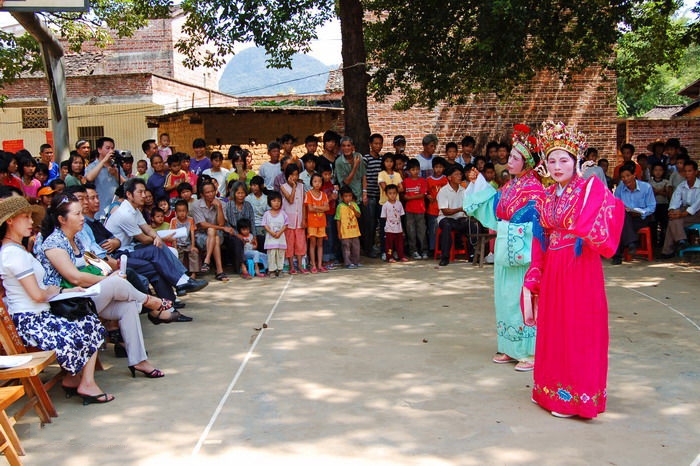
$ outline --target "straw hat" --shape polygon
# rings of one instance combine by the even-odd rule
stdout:
[[[9,219],[23,213],[32,213],[32,219],[42,218],[45,213],[44,209],[40,206],[36,205],[31,205],[23,196],[13,196],[0,200],[0,225],[5,223]]]

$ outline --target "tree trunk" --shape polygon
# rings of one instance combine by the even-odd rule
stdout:
[[[26,31],[30,33],[40,44],[44,61],[46,77],[48,84],[50,96],[50,104],[52,112],[52,123],[55,159],[56,163],[69,159],[69,141],[66,82],[64,64],[64,57],[63,47],[46,26],[42,24],[34,13],[24,12],[13,12],[12,15]]]
[[[369,153],[369,145],[368,141],[370,133],[367,110],[367,90],[369,79],[367,72],[366,61],[367,57],[364,40],[363,27],[363,10],[360,0],[339,0],[339,16],[341,25],[343,72],[344,94],[343,98],[345,125],[345,134],[353,138],[357,151],[363,154]]]

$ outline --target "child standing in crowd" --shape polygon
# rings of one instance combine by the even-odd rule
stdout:
[[[483,174],[484,178],[494,189],[499,190],[499,185],[495,179],[496,174],[494,164],[492,163],[485,163],[483,169]]]
[[[26,155],[19,158],[19,172],[21,176],[20,180],[21,182],[22,190],[24,194],[32,204],[36,203],[38,190],[41,186],[41,182],[33,177],[36,169],[37,164],[33,157]]]
[[[426,209],[427,242],[430,256],[432,257],[435,248],[437,227],[437,219],[440,213],[437,201],[437,195],[440,189],[448,183],[447,177],[444,174],[447,163],[445,159],[441,157],[434,157],[432,162],[433,168],[433,174],[427,180],[428,191],[426,195],[428,202]],[[423,251],[422,259],[427,259],[428,255]]]
[[[394,263],[393,252],[396,251],[399,260],[402,262],[408,261],[404,253],[403,229],[402,228],[401,218],[405,213],[402,205],[398,200],[398,187],[394,184],[388,184],[385,189],[387,200],[383,205],[380,216],[385,221],[386,251],[387,262]]]
[[[199,251],[195,244],[195,224],[193,218],[189,216],[189,204],[185,201],[181,199],[175,202],[175,217],[171,220],[169,225],[170,229],[185,228],[188,232],[187,236],[177,239],[175,243],[179,259],[187,269],[192,279],[196,279],[196,273],[200,273]]]
[[[178,197],[178,193],[177,189],[180,184],[188,181],[186,173],[181,168],[181,164],[184,154],[177,153],[172,155],[171,154],[168,164],[169,172],[166,176],[163,188],[169,195],[171,199]]]
[[[250,220],[246,218],[242,218],[237,222],[237,227],[240,237],[244,244],[244,256],[246,260],[252,260],[254,265],[254,276],[263,278],[267,275],[261,271],[259,265],[262,264],[263,270],[267,269],[267,255],[258,251],[257,239],[251,232],[251,228],[252,226]]]
[[[138,177],[144,180],[144,182],[147,182],[149,176],[147,172],[148,168],[148,163],[144,160],[139,160],[137,163],[137,170],[136,177]]]
[[[673,188],[669,179],[665,179],[665,172],[664,165],[660,163],[656,163],[652,168],[651,177],[649,181],[654,193],[656,201],[656,208],[654,212],[654,216],[655,220],[651,227],[651,233],[654,245],[662,246],[665,238],[665,234],[668,223],[668,211],[669,201],[673,192]]]
[[[299,176],[300,181],[304,184],[304,191],[307,192],[312,189],[311,183],[311,179],[312,175],[316,173],[315,171],[316,167],[316,156],[311,153],[306,153],[301,159],[305,169]]]
[[[323,242],[323,259],[326,269],[332,270],[335,266],[335,262],[338,257],[336,249],[338,243],[336,223],[335,219],[336,207],[338,196],[338,189],[332,180],[332,169],[330,165],[324,165],[321,169],[321,174],[323,181],[321,189],[326,195],[329,201],[329,209],[326,213],[326,237]]]
[[[345,265],[348,269],[355,269],[359,267],[360,251],[360,232],[358,220],[361,215],[360,208],[354,200],[354,196],[352,190],[349,186],[344,186],[340,191],[342,202],[338,204],[336,211],[335,219],[337,223],[338,236],[341,243],[343,257]]]
[[[223,159],[223,154],[218,151],[211,152],[211,167],[204,170],[202,174],[210,177],[217,181],[218,185],[218,191],[219,197],[227,197],[226,189],[229,170],[222,167]]]
[[[420,177],[421,171],[420,162],[414,159],[410,159],[407,165],[410,177],[404,181],[406,207],[407,235],[409,250],[409,254],[412,254],[413,259],[427,259],[428,245],[426,238],[426,231],[425,216],[426,212],[425,199],[428,189],[427,180]]]
[[[47,164],[42,163],[38,163],[35,172],[34,177],[40,182],[42,187],[47,185],[49,178],[49,169]]]
[[[169,224],[165,222],[164,213],[162,209],[158,207],[151,208],[151,227],[156,231],[164,231],[169,229]]]
[[[187,202],[189,207],[194,202],[192,184],[185,182],[180,184],[177,188],[178,197],[183,200]]]
[[[264,191],[264,181],[262,177],[255,175],[250,181],[250,192],[244,200],[252,206],[254,214],[254,233],[257,239],[258,249],[260,252],[264,251],[263,246],[264,245],[265,231],[262,225],[262,219],[264,214],[269,208],[267,201],[267,197]]]
[[[294,163],[289,163],[285,169],[286,183],[280,186],[280,192],[283,197],[282,207],[288,218],[288,227],[285,231],[287,245],[286,256],[289,262],[289,273],[292,275],[298,273],[294,266],[294,259],[296,256],[297,262],[298,272],[304,274],[310,273],[303,265],[303,259],[306,254],[306,222],[304,204],[304,191],[303,184],[298,182],[299,172],[299,167]]]
[[[380,209],[387,202],[387,196],[385,191],[387,186],[392,184],[398,187],[399,192],[403,192],[403,179],[400,173],[394,170],[395,158],[394,154],[390,153],[386,153],[382,158],[382,169],[377,176],[378,184],[380,191],[379,203]],[[386,254],[384,246],[385,246],[385,239],[384,228],[385,220],[380,215],[380,243],[383,254]]]
[[[162,133],[159,138],[160,145],[158,147],[158,152],[165,162],[169,162],[169,157],[173,154],[172,149],[170,146],[171,142],[170,143],[170,138],[168,133]]]
[[[272,142],[268,144],[268,149],[269,161],[262,164],[259,170],[259,175],[264,178],[265,186],[268,190],[272,190],[274,185],[274,181],[277,176],[282,173],[280,163],[280,144],[276,142]]]
[[[321,175],[315,173],[310,177],[311,190],[305,193],[305,197],[304,202],[306,209],[307,230],[309,242],[309,253],[311,268],[311,273],[315,273],[320,272],[324,273],[329,271],[323,265],[323,240],[326,236],[326,218],[325,214],[329,209],[328,197],[321,189],[323,182]]]
[[[268,259],[268,270],[271,277],[278,277],[284,266],[284,260],[287,247],[285,231],[287,229],[288,221],[286,213],[282,209],[282,197],[280,193],[273,191],[267,194],[268,205],[270,209],[265,212],[263,216],[262,223],[266,233],[265,240],[265,248]]]
[[[175,212],[171,209],[170,204],[168,199],[162,197],[156,200],[156,206],[163,210],[164,214],[164,221],[169,224],[171,220],[175,217]]]
[[[198,175],[194,173],[190,170],[191,160],[190,154],[183,153],[181,156],[181,167],[182,171],[186,173],[186,181],[191,184],[193,194],[198,194]]]

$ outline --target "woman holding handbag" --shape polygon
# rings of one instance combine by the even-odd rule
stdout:
[[[97,352],[103,341],[105,331],[96,314],[89,314],[72,321],[55,315],[51,311],[48,301],[62,291],[58,286],[47,286],[43,284],[45,272],[42,266],[22,245],[22,240],[32,234],[32,213],[41,210],[41,206],[31,206],[23,196],[14,196],[0,200],[0,236],[2,243],[0,250],[0,273],[6,293],[6,304],[18,333],[25,344],[35,346],[45,351],[53,350],[61,367],[68,372],[62,383],[67,394],[76,394],[82,397],[85,403],[105,403],[113,400],[114,396],[108,394],[97,385],[94,376]]]
[[[158,320],[162,314],[174,314],[171,301],[150,296],[137,290],[116,271],[107,276],[97,275],[79,270],[88,265],[83,254],[83,245],[75,235],[82,230],[84,219],[80,202],[75,196],[68,194],[54,197],[42,224],[43,243],[38,249],[37,256],[45,270],[44,284],[58,286],[63,279],[74,286],[88,287],[101,282],[100,294],[92,298],[100,317],[110,320],[118,320],[121,334],[123,338],[132,378],[138,370],[149,378],[159,378],[166,375],[148,362],[139,317],[140,309],[144,306],[150,310],[149,317]],[[163,321],[168,323],[172,318]]]

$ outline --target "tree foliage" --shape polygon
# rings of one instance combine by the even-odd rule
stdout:
[[[431,106],[442,100],[460,102],[474,92],[494,92],[507,95],[518,84],[529,80],[540,70],[554,71],[565,80],[574,73],[593,64],[615,65],[613,60],[615,43],[628,33],[644,35],[647,48],[626,48],[633,54],[626,63],[627,70],[643,68],[653,53],[660,60],[678,61],[678,47],[672,47],[684,34],[684,30],[674,31],[669,28],[671,17],[682,4],[679,0],[612,1],[542,0],[533,1],[511,0],[482,1],[478,0],[401,0],[369,0],[365,7],[377,16],[367,27],[370,61],[374,67],[371,89],[377,96],[383,97],[398,91],[405,96],[399,105],[406,108],[416,104]]]
[[[309,52],[310,42],[317,38],[316,29],[335,15],[334,0],[212,0],[208,1],[194,0],[183,0],[180,5],[187,17],[182,31],[188,36],[176,43],[176,49],[187,57],[185,64],[190,67],[204,66],[217,67],[223,65],[226,57],[234,53],[235,44],[250,42],[264,48],[270,58],[267,62],[273,67],[291,67],[292,56],[298,52]],[[200,53],[202,47],[209,47],[209,53]]]

